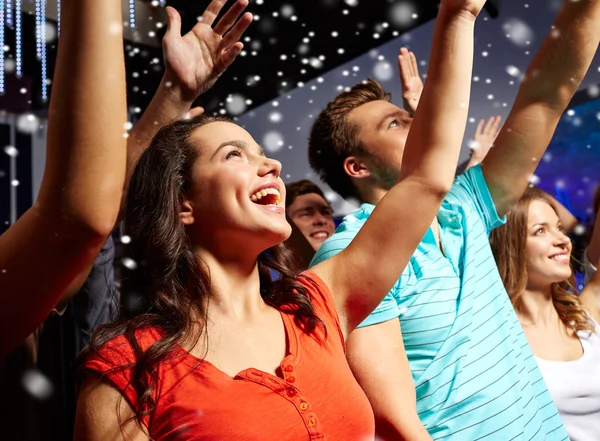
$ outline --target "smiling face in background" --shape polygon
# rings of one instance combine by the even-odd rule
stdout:
[[[528,277],[527,284],[528,288],[542,288],[554,283],[565,281],[571,276],[570,258],[572,247],[569,237],[565,235],[559,218],[554,209],[547,202],[538,199],[531,201],[528,211],[527,222],[527,238],[526,242],[527,270]]]
[[[292,203],[288,206],[287,211],[289,217],[299,229],[316,252],[323,242],[333,234],[335,230],[335,226],[330,205],[323,197],[316,193],[306,193],[297,196]]]
[[[256,254],[282,242],[292,233],[285,216],[285,187],[280,177],[281,164],[277,161],[266,157],[262,149],[247,131],[233,123],[218,121],[197,128],[191,135],[190,140],[199,150],[199,155],[191,171],[191,187],[179,218],[187,225],[194,244],[210,249],[214,248],[233,254],[247,251]]]

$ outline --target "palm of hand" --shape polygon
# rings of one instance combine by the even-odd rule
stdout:
[[[494,142],[496,137],[496,133],[495,132],[491,134],[485,133],[476,133],[473,144],[471,146],[471,158],[480,162],[486,157]]]
[[[485,158],[491,147],[493,143],[494,139],[490,137],[482,136],[475,141],[471,147],[471,158],[480,162]]]
[[[182,37],[163,40],[167,78],[171,77],[183,88],[183,92],[192,96],[196,96],[208,90],[217,80],[219,69],[215,69],[220,61],[222,37],[215,32],[209,25],[199,25]]]
[[[424,86],[422,81],[419,76],[412,76],[406,79],[405,78],[404,87],[403,98],[406,100],[414,100],[419,101]]]

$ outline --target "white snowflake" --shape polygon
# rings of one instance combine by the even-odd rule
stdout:
[[[516,45],[520,47],[524,47],[528,45],[534,38],[534,33],[530,26],[522,20],[518,18],[510,18],[504,23],[503,28],[507,34],[507,38]]]

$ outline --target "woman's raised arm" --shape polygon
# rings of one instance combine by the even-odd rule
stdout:
[[[0,358],[21,341],[45,319],[70,283],[92,262],[116,222],[124,182],[126,161],[126,97],[122,31],[121,5],[119,0],[62,0],[61,31],[49,110],[46,166],[38,198],[33,206],[0,237],[0,343]]]

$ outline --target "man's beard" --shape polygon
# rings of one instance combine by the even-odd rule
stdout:
[[[397,183],[400,174],[399,170],[396,170],[389,165],[378,157],[372,156],[372,174],[377,180],[381,186],[387,190],[389,190]]]

